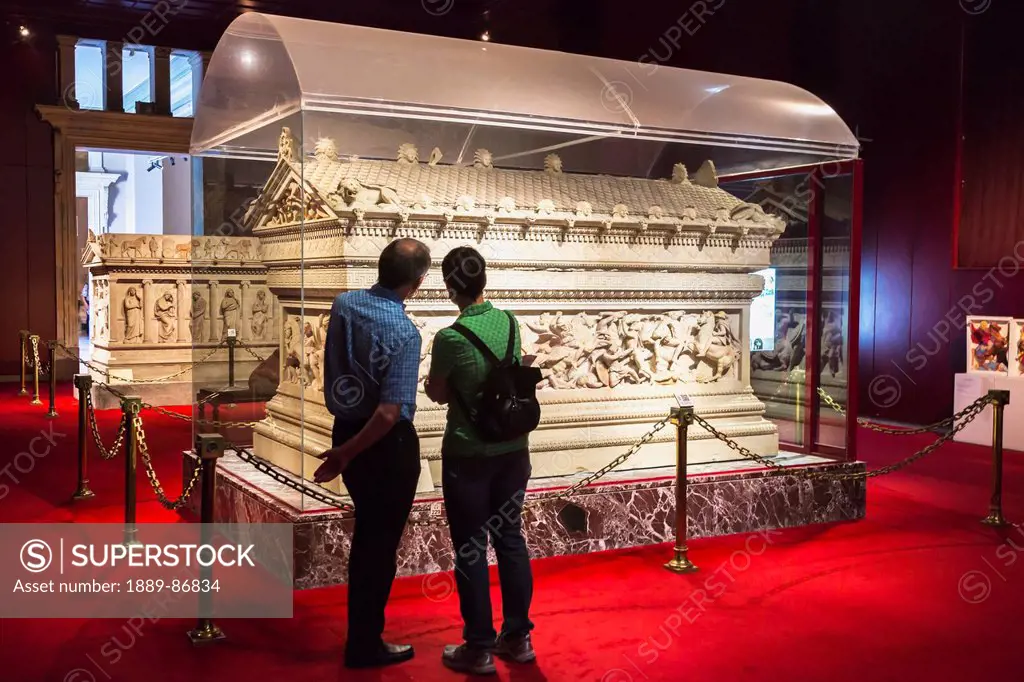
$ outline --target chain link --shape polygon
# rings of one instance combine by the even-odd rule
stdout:
[[[559,492],[552,498],[546,499],[563,499],[569,497],[585,487],[595,482],[625,462],[634,455],[645,445],[651,441],[657,433],[669,423],[671,415],[665,417],[658,422],[627,451],[597,471],[569,487]],[[534,501],[528,501],[525,506],[529,506]]]
[[[167,497],[158,479],[152,463],[146,440],[139,408],[136,402],[131,408],[132,427],[136,437],[136,443],[140,457],[145,469],[147,476],[160,504],[168,510],[178,510],[185,506],[189,497],[193,491],[200,476],[202,467],[198,465],[194,467],[189,481],[184,485],[181,496],[176,500],[172,500]]]
[[[949,441],[979,415],[993,399],[986,395],[981,397],[950,418],[954,423],[953,428],[930,445],[902,460],[875,470],[843,473],[801,470],[779,464],[764,456],[759,455],[740,445],[718,430],[702,417],[694,413],[694,421],[731,449],[743,456],[779,473],[783,472],[799,478],[810,479],[827,478],[837,480],[867,479],[895,472],[908,466],[934,451]]]
[[[251,465],[259,471],[294,490],[317,501],[345,512],[354,512],[354,506],[350,503],[345,501],[339,496],[332,493],[319,485],[308,485],[303,482],[297,482],[273,465],[254,454],[245,448],[237,445],[229,444],[240,460]]]
[[[96,418],[96,411],[92,402],[91,391],[84,391],[85,395],[87,414],[94,440],[102,459],[109,460],[116,457],[122,446],[126,433],[127,421],[123,414],[115,440],[110,450],[106,449],[103,443],[100,435]]]
[[[261,363],[266,361],[266,359],[262,357],[252,349],[249,345],[242,341],[238,339],[237,344]]]
[[[229,444],[237,454],[238,458],[277,481],[298,492],[322,503],[346,512],[354,511],[353,505],[320,486],[296,481],[273,465],[240,446]],[[658,422],[627,451],[602,468],[546,500],[567,498],[606,475],[611,471],[621,465],[652,440],[657,433],[669,423],[671,417],[667,416]],[[409,519],[409,525],[433,525],[431,519],[440,516],[441,506],[438,502],[430,506],[428,519],[424,520]],[[537,502],[531,499],[524,502],[524,507],[529,507]]]
[[[931,432],[941,429],[952,427],[956,419],[955,415],[922,427],[906,428],[897,428],[880,425],[863,418],[857,418],[858,425],[876,432],[891,435],[911,435]],[[846,418],[846,413],[843,407],[836,402],[824,389],[819,387],[818,393],[824,403],[840,415]]]

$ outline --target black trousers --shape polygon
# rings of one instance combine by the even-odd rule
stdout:
[[[486,551],[490,539],[497,558],[503,610],[502,632],[513,636],[524,635],[534,628],[529,616],[533,587],[529,554],[522,532],[522,510],[527,484],[532,471],[528,450],[491,457],[443,458],[443,494],[455,556],[455,576],[464,626],[464,639],[468,645],[480,648],[493,648],[496,636],[493,622]]]
[[[385,608],[396,572],[396,554],[413,502],[420,471],[420,457],[418,437],[412,424],[403,420],[398,423],[377,443],[354,458],[343,473],[342,477],[355,506],[355,522],[349,560],[348,591],[348,632],[347,649],[357,654],[373,650],[380,645],[385,624]],[[339,445],[354,436],[363,425],[340,422],[336,419],[332,435],[334,444]]]

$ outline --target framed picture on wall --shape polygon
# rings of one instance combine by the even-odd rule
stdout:
[[[968,316],[966,325],[967,345],[966,369],[968,373],[979,373],[1008,375],[1010,372],[1011,356],[1016,367],[1016,344],[1012,345],[1014,352],[1010,353],[1011,343],[1010,335],[1014,332],[1014,319],[999,317],[980,317]]]
[[[1009,338],[1009,372],[1010,376],[1024,376],[1024,319],[1012,319]]]

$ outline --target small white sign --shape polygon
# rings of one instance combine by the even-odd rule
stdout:
[[[676,399],[678,404],[680,408],[693,407],[694,405],[692,399],[688,395],[684,394],[677,394]]]
[[[230,338],[236,338],[236,330],[230,327],[227,331],[227,337]]]

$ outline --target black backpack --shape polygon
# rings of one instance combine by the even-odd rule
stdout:
[[[514,356],[515,328],[514,318],[509,314],[509,338],[504,360],[499,360],[481,339],[461,324],[455,323],[452,328],[461,334],[478,349],[492,367],[481,388],[482,396],[477,410],[470,409],[461,395],[455,392],[455,398],[484,442],[504,442],[518,438],[536,429],[540,420],[540,406],[536,397],[536,387],[543,377],[539,368],[521,366]]]

